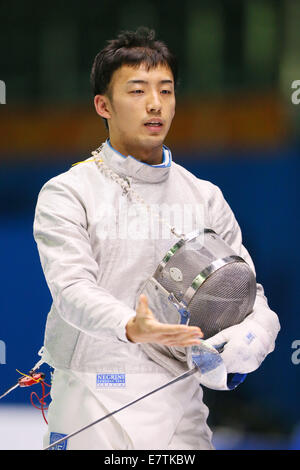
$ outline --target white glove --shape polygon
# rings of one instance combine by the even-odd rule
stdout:
[[[224,347],[223,352],[220,354],[227,369],[227,373],[236,373],[247,374],[257,369],[268,354],[274,350],[275,344],[274,336],[254,320],[247,318],[241,323],[223,330],[223,331],[204,341],[217,349]]]

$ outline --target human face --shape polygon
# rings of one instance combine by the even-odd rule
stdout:
[[[108,120],[110,141],[114,148],[124,155],[130,155],[144,162],[151,164],[158,164],[162,162],[162,146],[169,129],[175,113],[175,99],[173,74],[169,67],[160,65],[147,71],[145,65],[141,64],[137,69],[125,64],[115,71],[112,77],[108,95],[96,95],[95,100],[95,105],[97,112]],[[149,122],[159,122],[159,125],[149,126]]]

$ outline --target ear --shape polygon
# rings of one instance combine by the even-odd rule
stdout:
[[[110,110],[109,101],[108,97],[104,95],[96,95],[94,98],[94,103],[97,114],[99,114],[102,118],[106,118],[107,119],[111,118]]]

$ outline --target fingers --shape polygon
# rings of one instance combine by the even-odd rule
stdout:
[[[153,323],[153,329],[154,327],[156,333],[161,334],[159,333],[166,335],[166,336],[171,335],[181,335],[179,334],[185,335],[183,334],[196,335],[202,337],[203,337],[203,334],[200,328],[195,326],[182,325],[172,324],[164,324],[157,321],[156,322],[155,326]]]
[[[152,311],[148,308],[148,301],[147,296],[141,293],[136,311],[134,330],[130,329],[135,342],[156,343],[168,346],[181,346],[185,347],[200,344],[203,337],[201,329],[195,326],[191,326],[174,324],[166,324],[158,322],[155,318]]]
[[[201,343],[201,338],[203,338],[203,334],[200,328],[191,326],[183,325],[175,325],[163,324],[158,322],[154,320],[148,323],[147,328],[147,341],[162,344],[168,346],[187,346],[196,345]]]
[[[148,300],[145,294],[141,294],[139,298],[139,305],[148,307]]]
[[[179,341],[170,342],[168,341],[160,343],[161,344],[168,347],[189,347],[198,345],[202,344],[200,340],[192,340],[194,341],[177,342]]]
[[[175,324],[164,324],[157,321],[152,321],[151,324],[152,333],[156,334],[156,335],[168,340],[172,341],[173,339],[177,340],[184,339],[188,339],[203,338],[203,334],[200,328],[196,326],[181,325]]]
[[[185,334],[180,333],[169,335],[171,334],[162,334],[156,335],[156,340],[154,341],[167,346],[181,346],[185,347],[194,345],[201,344],[201,339],[203,336],[202,331],[201,334],[197,333],[196,334],[188,331],[189,332],[183,333]]]
[[[136,312],[139,315],[143,315],[152,314],[152,313],[148,306],[148,300],[146,296],[147,295],[141,294],[139,300]]]
[[[202,343],[201,342],[201,337],[198,335],[185,334],[187,335],[179,335],[165,336],[163,335],[158,338],[158,341],[162,344],[166,345],[167,346],[190,346],[198,344]]]

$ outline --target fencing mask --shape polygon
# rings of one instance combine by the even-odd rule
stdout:
[[[239,257],[226,242],[211,229],[207,229],[191,233],[183,237],[171,247],[159,264],[153,275],[146,281],[140,293],[147,295],[149,307],[159,322],[174,324],[186,324],[199,327],[205,335],[201,347],[176,348],[172,347],[167,348],[173,357],[186,362],[191,366],[196,363],[201,365],[203,374],[202,383],[213,389],[229,389],[225,384],[227,373],[219,353],[213,348],[205,344],[205,340],[213,336],[222,330],[239,323],[252,311],[256,295],[256,281],[255,274],[243,258]],[[154,345],[141,345],[152,358],[159,363],[162,355],[158,353],[165,349]],[[169,361],[164,362],[165,367]]]

